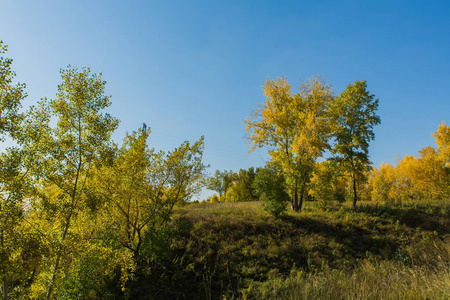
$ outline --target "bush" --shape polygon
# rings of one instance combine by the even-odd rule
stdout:
[[[273,164],[268,164],[265,168],[261,169],[257,174],[254,181],[253,185],[257,194],[258,194],[263,205],[263,209],[267,211],[276,217],[283,213],[288,209],[286,205],[289,200],[289,196],[286,191],[285,186],[285,179],[280,170]]]

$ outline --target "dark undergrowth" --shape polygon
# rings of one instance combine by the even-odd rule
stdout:
[[[205,204],[191,204],[178,210],[169,226],[147,236],[148,240],[129,291],[133,291],[129,296],[134,299],[203,299],[272,298],[301,299],[330,298],[328,292],[348,295],[342,299],[356,299],[358,284],[348,285],[350,281],[378,282],[376,276],[386,276],[396,270],[408,278],[412,282],[414,270],[420,270],[424,275],[431,267],[435,271],[445,265],[448,254],[447,239],[450,229],[450,211],[448,207],[440,204],[392,206],[369,204],[363,204],[355,210],[345,207],[335,207],[315,209],[311,203],[300,213],[289,213],[277,219],[264,212],[258,202]],[[321,288],[334,287],[334,291],[322,292]],[[343,289],[353,287],[357,289],[345,294]],[[389,294],[373,293],[374,299]],[[380,270],[380,275],[366,270]],[[440,259],[432,260],[429,255],[434,255]],[[374,278],[363,278],[366,273]]]

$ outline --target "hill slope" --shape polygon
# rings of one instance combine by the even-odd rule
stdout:
[[[411,284],[413,271],[433,268],[433,274],[447,266],[447,276],[450,259],[447,236],[450,232],[450,210],[445,206],[436,205],[396,207],[365,205],[354,211],[344,207],[326,210],[309,207],[299,214],[290,213],[277,220],[262,210],[258,202],[207,204],[192,204],[178,210],[169,226],[150,236],[148,254],[142,264],[135,284],[141,285],[139,298],[196,299],[247,298],[301,298],[330,298],[332,294],[341,294],[345,300],[345,291],[362,295],[357,289],[370,287],[358,287],[358,280],[363,282],[369,279],[363,276],[374,276],[370,281],[373,288],[379,289],[380,284],[375,285],[377,278],[389,281],[389,272],[406,272],[405,279]],[[354,286],[355,290],[350,289],[349,282]],[[407,286],[405,290],[412,290],[412,286]],[[378,294],[371,292],[376,300]],[[420,298],[422,294],[412,293]],[[340,292],[332,291],[332,286]],[[391,295],[386,287],[386,295]]]

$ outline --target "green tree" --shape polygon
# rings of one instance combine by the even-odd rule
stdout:
[[[1,170],[0,177],[0,275],[2,295],[2,299],[8,299],[9,295],[9,289],[12,289],[28,269],[20,266],[22,262],[18,253],[22,252],[23,241],[26,240],[20,236],[23,232],[23,201],[25,193],[26,181],[22,166],[23,154],[19,147],[15,146],[8,149],[0,157],[0,166]],[[20,131],[20,123],[23,118],[23,113],[19,112],[22,106],[22,102],[26,96],[25,90],[25,84],[18,83],[14,85],[13,80],[16,74],[11,68],[13,59],[0,56],[0,141],[4,142],[8,137],[16,140]],[[0,54],[7,53],[7,46],[0,40]]]
[[[374,97],[367,89],[366,81],[355,81],[355,84],[349,84],[345,90],[337,97],[332,107],[332,116],[333,131],[335,143],[332,152],[335,156],[335,160],[339,161],[346,171],[351,174],[353,194],[353,207],[355,207],[358,199],[357,192],[357,183],[364,180],[364,174],[370,166],[369,153],[369,142],[375,138],[373,128],[380,123],[380,117],[376,114],[379,100]]]
[[[292,95],[291,86],[285,78],[278,78],[274,81],[267,79],[263,87],[266,98],[265,104],[260,106],[253,116],[245,119],[246,128],[250,135],[248,140],[252,145],[251,152],[257,147],[268,147],[268,151],[273,160],[280,164],[286,177],[287,185],[291,198],[291,206],[294,211],[301,210],[304,197],[313,172],[316,161],[329,146],[328,142],[329,136],[328,108],[333,100],[331,86],[325,83],[321,77],[315,77],[310,80],[301,84],[299,93]]]
[[[118,120],[100,111],[110,106],[109,96],[103,95],[106,82],[101,79],[101,74],[91,74],[90,69],[84,68],[80,71],[69,66],[67,70],[60,70],[63,82],[58,87],[57,98],[48,102],[44,100],[40,105],[41,110],[47,109],[50,114],[56,118],[57,123],[55,128],[49,128],[37,144],[31,143],[26,146],[36,151],[43,166],[39,175],[45,185],[51,185],[55,187],[56,195],[51,201],[52,213],[48,217],[52,219],[54,223],[59,225],[60,233],[58,239],[56,252],[51,273],[51,278],[47,292],[47,299],[51,298],[60,269],[60,262],[66,250],[66,242],[72,223],[76,221],[77,213],[83,205],[82,201],[84,188],[89,176],[89,170],[100,154],[109,144],[111,133],[118,127]],[[49,199],[42,198],[44,205]],[[38,124],[44,127],[45,124]]]
[[[287,204],[290,198],[286,190],[286,183],[282,171],[275,163],[271,162],[265,166],[265,168],[260,169],[255,178],[253,185],[256,191],[259,196],[263,206],[263,209],[267,211],[276,217],[285,212],[287,208]]]
[[[22,106],[22,100],[27,96],[24,90],[26,85],[21,83],[13,84],[13,80],[16,74],[11,69],[12,59],[1,56],[0,59],[0,141],[5,141],[6,136],[11,136],[14,138],[16,133],[19,129],[18,126],[23,116],[19,111]],[[3,41],[0,41],[0,54],[3,54],[7,52],[7,46],[3,44]]]

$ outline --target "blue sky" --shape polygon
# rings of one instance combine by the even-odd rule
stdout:
[[[210,165],[209,172],[262,166],[267,158],[264,150],[249,154],[243,120],[265,100],[261,87],[265,79],[285,75],[295,88],[302,80],[320,73],[338,93],[355,80],[367,80],[369,91],[380,99],[379,113],[382,123],[375,128],[376,138],[371,144],[370,155],[376,166],[385,161],[394,164],[396,155],[415,154],[423,147],[435,144],[431,135],[442,121],[450,123],[450,1],[92,1],[38,1],[4,0],[0,12],[0,39],[10,47],[7,56],[14,58],[13,68],[17,74],[17,81],[26,83],[30,104],[43,97],[54,98],[60,80],[59,70],[69,65],[91,67],[93,72],[102,72],[113,103],[108,111],[122,122],[114,137],[119,143],[127,131],[137,130],[144,122],[153,129],[149,144],[157,149],[170,150],[187,140],[194,141],[204,134],[205,144],[204,162]]]

